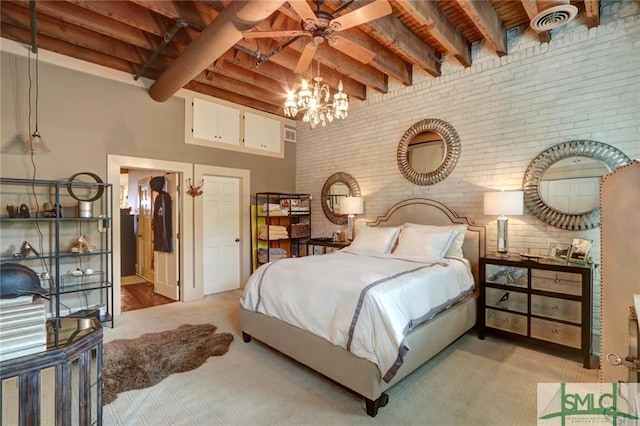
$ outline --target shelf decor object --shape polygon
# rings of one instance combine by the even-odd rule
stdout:
[[[497,215],[497,252],[503,255],[508,254],[508,219],[507,215],[523,215],[524,211],[523,196],[523,191],[501,191],[499,192],[490,192],[484,193],[484,214],[493,216]]]
[[[339,202],[339,210],[341,214],[348,216],[347,226],[348,224],[347,233],[347,238],[350,242],[354,239],[355,223],[355,215],[363,213],[363,197],[342,197]]]

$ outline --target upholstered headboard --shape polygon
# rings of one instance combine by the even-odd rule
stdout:
[[[463,245],[463,252],[466,258],[471,262],[473,275],[478,284],[479,258],[485,255],[485,226],[474,225],[465,217],[458,216],[455,212],[440,202],[430,199],[414,198],[402,201],[391,207],[385,215],[377,217],[375,221],[367,222],[367,226],[375,227],[380,226],[398,226],[408,222],[411,223],[444,226],[442,225],[461,224],[466,224],[468,227]]]

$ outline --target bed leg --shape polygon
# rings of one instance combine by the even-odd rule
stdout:
[[[381,408],[387,405],[389,399],[387,393],[382,393],[379,398],[374,401],[367,398],[365,398],[366,408],[367,414],[372,417],[376,416],[379,408]]]
[[[242,334],[243,342],[247,343],[251,342],[252,336],[248,334],[243,331]]]

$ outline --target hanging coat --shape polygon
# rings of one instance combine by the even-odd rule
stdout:
[[[154,241],[154,251],[167,252],[172,252],[172,200],[170,194],[164,191],[164,177],[155,177],[151,179],[151,188],[160,194],[154,199],[154,207],[152,224]]]

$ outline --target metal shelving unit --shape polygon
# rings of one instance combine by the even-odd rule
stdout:
[[[101,323],[113,326],[113,230],[112,223],[113,211],[112,184],[94,182],[0,178],[0,205],[12,204],[29,206],[29,217],[7,217],[6,212],[0,218],[0,263],[19,263],[29,267],[41,276],[40,285],[49,290],[49,314],[51,318],[72,317],[96,317]],[[101,195],[91,202],[91,217],[79,217],[75,192],[87,192]],[[19,246],[24,238],[38,253],[29,253],[26,257],[12,249]],[[83,305],[67,306],[63,299],[74,293],[85,300]],[[72,251],[74,244],[82,235],[87,235],[91,247]],[[47,213],[42,209],[45,203],[54,206],[57,213]],[[100,304],[105,306],[105,314],[101,315],[95,307]],[[76,277],[66,270],[83,271]],[[90,274],[84,273],[90,269],[94,271]]]

